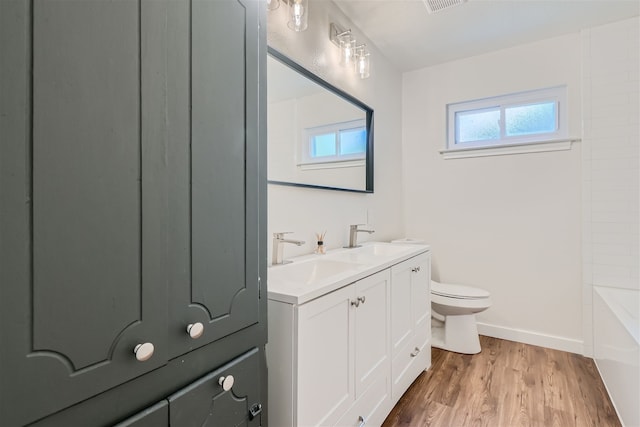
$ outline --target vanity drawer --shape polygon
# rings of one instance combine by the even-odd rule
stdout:
[[[340,419],[336,424],[337,427],[359,427],[364,420],[366,426],[374,426],[381,425],[392,408],[391,397],[389,393],[390,387],[388,375],[380,375],[378,379],[372,383],[370,387],[356,400],[353,405]]]
[[[392,362],[392,395],[393,401],[397,401],[413,382],[421,372],[429,367],[431,358],[430,349],[429,330],[417,331],[413,338],[399,352]]]

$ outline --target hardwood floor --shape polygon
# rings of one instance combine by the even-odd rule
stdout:
[[[436,349],[432,349],[432,368],[417,379],[400,400],[384,422],[383,427],[410,426],[457,427],[461,426],[514,427],[523,426],[540,427],[555,426],[560,427],[583,426],[606,427],[621,426],[592,359],[570,353],[488,337],[481,336],[482,353],[475,355],[463,355]]]

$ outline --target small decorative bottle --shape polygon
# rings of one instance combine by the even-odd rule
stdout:
[[[317,241],[317,246],[315,252],[317,254],[325,254],[324,237],[326,233],[326,231],[322,233],[316,233]]]

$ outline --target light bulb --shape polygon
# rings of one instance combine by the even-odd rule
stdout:
[[[308,12],[307,8],[308,0],[291,0],[290,5],[290,16],[289,20],[287,24],[289,28],[297,32],[303,31],[307,29],[308,23]]]
[[[355,46],[355,41],[350,40],[350,37],[345,40],[341,40],[340,45],[341,53],[340,64],[344,66],[352,66],[353,60],[355,54],[354,50]]]
[[[361,79],[369,78],[370,74],[370,60],[369,53],[363,50],[359,52],[359,54],[356,63],[356,71],[359,75]]]

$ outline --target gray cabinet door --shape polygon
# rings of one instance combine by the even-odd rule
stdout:
[[[182,25],[191,31],[177,43],[172,68],[181,86],[168,88],[183,107],[176,121],[179,127],[169,147],[170,185],[170,228],[169,232],[170,284],[170,350],[172,358],[258,322],[259,316],[258,196],[260,183],[258,157],[259,93],[259,55],[264,55],[263,39],[259,35],[259,2],[252,0],[194,0],[184,3]],[[203,336],[193,340],[186,332],[188,324],[204,324]]]
[[[165,55],[164,42],[165,2],[153,0],[88,1],[82,0],[48,1],[1,0],[2,96],[0,203],[2,210],[0,249],[0,323],[1,327],[0,408],[2,426],[23,425],[164,365],[168,359],[167,340],[166,215],[167,197],[165,165]],[[137,361],[133,348],[142,343],[153,343],[156,352],[145,362]]]
[[[217,370],[186,387],[168,398],[169,402],[170,426],[175,427],[216,427],[257,426],[261,425],[260,401],[260,365],[258,349],[254,349]],[[220,383],[222,379],[229,380],[229,376],[233,378],[233,385],[230,390],[225,391]]]
[[[2,54],[0,89],[0,411],[3,426],[22,426],[159,368],[172,358],[260,322],[259,273],[267,268],[259,256],[259,221],[264,225],[265,187],[265,151],[258,146],[265,129],[259,118],[265,89],[258,86],[265,56],[264,28],[259,29],[260,2],[253,0],[74,0],[56,1],[0,0],[0,46]],[[142,343],[153,343],[156,352],[146,361],[137,361],[133,350]],[[205,332],[198,340],[188,337],[187,324],[203,323]],[[238,352],[256,343],[247,343]]]

